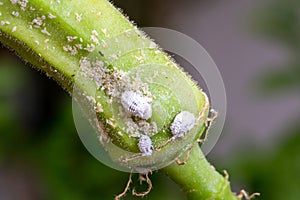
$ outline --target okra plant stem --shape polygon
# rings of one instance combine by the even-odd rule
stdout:
[[[135,26],[117,9],[112,4],[106,0],[77,0],[75,1],[67,0],[0,0],[0,42],[5,46],[17,53],[23,60],[30,63],[37,69],[43,72],[56,81],[69,93],[72,95],[72,90],[75,83],[75,77],[79,70],[82,59],[92,53],[98,45],[105,45],[105,41],[109,40],[123,34],[130,33],[132,38],[136,38],[137,43],[140,36]],[[223,199],[227,200],[238,199],[231,191],[229,182],[221,175],[208,163],[197,144],[194,144],[188,161],[186,165],[180,166],[175,163],[163,169],[163,171],[182,187],[183,191],[187,194],[188,199],[202,200],[213,199]],[[124,55],[118,65],[120,69],[129,68],[139,62],[144,62],[148,64],[153,64],[168,65],[176,70],[176,66],[170,58],[156,47],[143,51],[138,50],[134,51],[127,55]],[[204,99],[199,90],[192,81],[186,75],[186,80],[192,89],[198,97],[196,110],[200,111],[204,104]],[[133,148],[133,141],[127,138],[118,137],[114,140],[121,142],[120,146],[128,149]],[[118,54],[118,47],[116,46],[108,46],[110,52]],[[89,94],[89,87],[83,87],[86,93]],[[103,54],[103,60],[114,54],[108,55]],[[109,114],[101,116],[104,118]],[[204,126],[203,123],[198,126]]]
[[[231,192],[230,185],[229,181],[216,171],[214,167],[207,161],[205,157],[202,153],[197,143],[196,143],[192,149],[189,158],[188,162],[184,165],[179,166],[175,163],[163,169],[162,170],[173,180],[180,185],[183,191],[186,195],[188,200],[202,200],[215,199],[222,200],[220,199],[229,200],[237,200],[238,198]]]

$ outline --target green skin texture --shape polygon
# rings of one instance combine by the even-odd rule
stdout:
[[[130,21],[119,12],[115,7],[105,0],[92,0],[62,1],[60,3],[43,0],[30,0],[25,11],[21,10],[19,5],[13,5],[10,1],[4,0],[0,6],[0,21],[8,21],[11,23],[0,26],[0,42],[13,50],[25,60],[54,79],[67,91],[71,94],[73,86],[75,81],[74,77],[78,71],[79,67],[79,61],[83,56],[87,56],[89,52],[81,50],[77,55],[72,55],[68,52],[64,51],[62,46],[71,44],[66,41],[66,36],[76,36],[83,39],[82,45],[91,44],[90,38],[92,30],[97,30],[99,41],[114,37],[134,28]],[[195,143],[187,164],[180,166],[175,163],[163,169],[163,171],[182,187],[182,189],[186,194],[188,199],[206,200],[209,199],[226,199],[224,200],[238,199],[231,191],[229,182],[221,175],[208,163],[197,144]],[[163,65],[168,65],[175,70],[178,70],[169,58],[161,52],[158,56],[152,52],[158,49],[153,49],[146,53],[146,61],[151,64],[151,61]],[[50,36],[41,32],[41,29],[29,28],[29,23],[35,18],[43,15],[48,16],[49,13],[57,17],[52,19],[47,18],[45,21],[47,30],[52,35]],[[125,136],[123,137],[118,136],[114,138],[116,143],[121,147],[136,151],[136,141]],[[200,112],[204,104],[204,98],[200,91],[186,75],[186,80],[197,98],[197,111]],[[129,66],[134,66],[137,61],[131,58],[135,55],[141,54],[137,51],[123,57],[116,64],[122,69]],[[102,118],[109,118],[111,114],[104,104],[103,108],[104,112]],[[89,90],[89,83],[83,84],[82,88],[87,94],[91,93]],[[82,18],[80,22],[76,21],[75,13],[81,14]],[[11,14],[14,11],[18,11],[20,15],[16,17]],[[37,8],[43,8],[33,11],[29,10],[30,6]],[[12,31],[14,26],[16,26],[16,31]],[[203,127],[203,121],[198,125]],[[97,12],[90,12],[96,8]],[[110,136],[115,137],[112,132]],[[101,15],[96,14],[100,11]],[[50,41],[45,42],[46,38]]]

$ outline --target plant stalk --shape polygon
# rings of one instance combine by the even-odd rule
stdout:
[[[190,153],[189,160],[185,165],[179,165],[175,163],[161,170],[166,174],[180,186],[186,195],[188,200],[208,200],[212,199],[217,200],[237,200],[238,198],[231,192],[230,185],[229,181],[216,171],[214,167],[208,162],[202,152],[197,143],[196,143],[192,149]]]
[[[79,0],[75,1],[45,0],[31,0],[28,2],[24,0],[2,0],[0,3],[0,42],[17,53],[20,57],[58,82],[68,93],[72,94],[72,90],[75,83],[74,76],[78,73],[80,65],[80,61],[90,53],[94,47],[103,41],[108,40],[129,31],[134,32],[135,28],[129,20],[120,13],[112,4],[105,0]],[[189,160],[186,165],[180,166],[174,164],[162,170],[169,176],[180,185],[190,200],[195,199],[199,200],[203,199],[224,199],[229,200],[238,198],[230,191],[229,182],[214,169],[207,161],[198,147],[194,144]],[[176,66],[164,52],[154,53],[158,48],[145,51],[145,64],[159,64],[166,65],[166,63],[172,67]],[[118,64],[120,67],[129,68],[135,65],[139,60],[133,58],[142,56],[140,51],[134,51],[127,55],[122,57]],[[188,80],[195,93],[199,90],[192,81]],[[118,47],[116,46],[109,47],[111,52],[118,52]],[[203,102],[200,98],[197,109],[201,110]],[[138,34],[131,36],[138,38]]]

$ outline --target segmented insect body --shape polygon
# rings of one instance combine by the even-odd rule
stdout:
[[[141,135],[141,136],[138,143],[139,150],[141,151],[143,156],[150,156],[152,154],[153,148],[152,142],[150,137],[146,135]]]
[[[175,138],[181,138],[189,131],[194,127],[195,123],[195,116],[191,113],[187,111],[183,111],[176,115],[176,116],[171,126],[170,127],[172,133]]]
[[[152,100],[151,98],[142,96],[137,93],[133,91],[126,91],[122,93],[121,99],[121,103],[124,108],[125,108],[126,112],[127,112],[135,116],[139,117],[143,119],[147,119],[151,118],[152,114],[152,110],[151,105]]]

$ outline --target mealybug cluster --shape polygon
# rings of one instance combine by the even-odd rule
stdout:
[[[125,108],[126,112],[127,112],[142,119],[147,119],[151,118],[152,114],[152,110],[151,105],[152,100],[151,98],[142,96],[137,93],[133,91],[126,91],[122,93],[121,98],[121,103],[124,108]]]
[[[187,111],[183,111],[176,115],[176,116],[171,126],[170,127],[172,133],[175,138],[181,138],[189,131],[194,127],[195,123],[195,116],[191,113]]]

